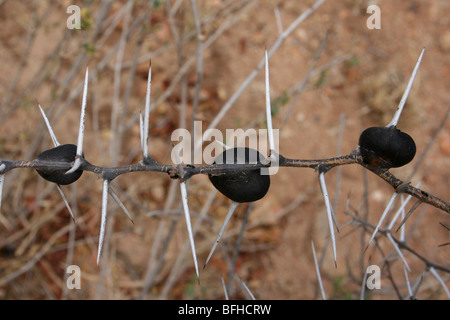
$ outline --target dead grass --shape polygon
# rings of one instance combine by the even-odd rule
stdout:
[[[66,29],[66,3],[3,1],[1,5],[0,55],[3,67],[0,77],[0,157],[7,159],[32,159],[51,144],[35,100],[46,110],[60,143],[76,143],[84,68],[89,65],[91,76],[84,150],[87,160],[106,167],[140,160],[138,114],[144,108],[147,60],[152,59],[152,101],[159,101],[150,115],[150,153],[160,163],[170,163],[171,132],[183,124],[189,126],[196,80],[195,63],[197,44],[190,2],[168,1],[147,12],[142,1],[137,1],[127,22],[122,16],[129,1],[114,1],[109,9],[97,2],[87,5],[80,3],[88,30],[72,31]],[[172,202],[170,178],[154,173],[123,175],[115,181],[118,194],[135,217],[133,225],[111,201],[106,244],[100,266],[95,265],[101,207],[101,180],[86,172],[75,185],[64,188],[79,218],[74,226],[55,188],[31,170],[14,170],[6,175],[0,218],[0,299],[155,299],[224,299],[221,276],[227,277],[246,206],[239,207],[209,265],[201,273],[201,285],[197,284],[177,192]],[[287,38],[270,60],[272,98],[285,97],[306,75],[325,33],[329,29],[329,38],[318,63],[318,67],[350,53],[351,59],[325,70],[312,78],[282,132],[279,152],[289,158],[313,159],[334,156],[337,151],[341,115],[346,115],[340,152],[349,153],[357,144],[359,133],[366,126],[381,125],[395,112],[396,99],[411,71],[422,47],[427,49],[401,128],[412,135],[418,147],[418,154],[422,153],[449,106],[448,83],[450,66],[448,47],[434,40],[448,27],[445,21],[450,9],[445,1],[399,2],[379,1],[382,12],[382,30],[367,30],[365,7],[351,2],[326,2]],[[311,170],[285,168],[272,178],[271,188],[265,198],[254,204],[242,241],[235,271],[258,299],[320,299],[311,248],[312,238],[322,260],[321,270],[328,299],[359,299],[363,271],[369,259],[377,264],[392,248],[391,243],[381,236],[375,246],[364,252],[370,233],[364,233],[360,225],[348,225],[337,235],[338,264],[335,268],[328,238],[328,227],[316,173]],[[196,118],[208,125],[263,57],[264,48],[272,45],[279,35],[274,10],[278,8],[284,29],[315,2],[279,1],[211,1],[198,3],[205,41],[218,37],[204,52],[204,72]],[[332,197],[337,196],[336,216],[340,226],[351,220],[345,213],[348,200],[353,212],[375,226],[393,190],[375,176],[354,165],[327,173],[327,183]],[[194,177],[189,185],[193,225],[199,222],[196,239],[199,266],[203,264],[220,227],[229,202],[218,194],[208,202],[212,188],[206,177]],[[413,215],[408,223],[409,246],[434,263],[448,267],[449,250],[438,245],[449,241],[449,232],[438,223],[450,225],[449,215],[424,205],[424,211]],[[412,179],[412,185],[422,180],[422,188],[444,199],[449,199],[449,125],[448,121]],[[259,73],[219,124],[218,129],[252,126],[264,127],[264,73]],[[382,269],[382,291],[369,293],[370,299],[397,299],[389,275],[400,284],[405,284],[401,261],[397,259]],[[434,277],[427,273],[417,299],[446,299],[445,292]],[[65,267],[70,264],[79,265],[82,271],[82,290],[67,290],[65,286]],[[410,280],[416,281],[427,266],[413,255],[406,254],[411,267]],[[274,119],[274,128],[280,125],[294,97],[288,95]],[[248,298],[235,281],[229,291],[232,298]],[[400,177],[408,177],[414,163],[392,171]],[[174,7],[181,3],[170,20],[166,4]],[[120,115],[117,122],[112,121],[115,105]],[[390,81],[385,75],[393,73],[396,81]],[[123,134],[117,143],[117,133],[121,128]],[[366,190],[368,207],[362,202]],[[120,76],[114,69],[120,61]],[[200,220],[202,209],[210,207]],[[449,275],[442,275],[448,286]],[[339,180],[338,195],[334,187]],[[97,18],[106,11],[105,19]]]

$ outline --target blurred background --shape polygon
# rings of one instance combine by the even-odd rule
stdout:
[[[100,166],[118,166],[140,161],[139,113],[143,111],[150,59],[152,67],[152,97],[149,146],[150,155],[160,163],[171,164],[172,132],[178,128],[192,129],[192,120],[201,120],[204,129],[212,124],[219,129],[265,128],[264,73],[259,68],[266,47],[270,53],[270,80],[274,128],[281,128],[279,151],[286,158],[317,159],[349,154],[357,145],[360,132],[368,126],[384,126],[391,120],[422,48],[427,48],[398,127],[416,139],[417,157],[405,167],[391,170],[397,177],[445,200],[450,200],[450,121],[441,125],[449,109],[450,45],[450,4],[443,0],[413,1],[297,1],[293,0],[133,1],[18,1],[0,0],[0,61],[0,159],[30,160],[53,145],[36,102],[42,105],[60,143],[77,143],[83,83],[87,66],[90,74],[84,147],[86,160]],[[365,251],[370,236],[394,190],[375,175],[356,165],[335,168],[325,175],[339,230],[337,234],[337,267],[332,254],[326,213],[316,171],[298,168],[281,168],[271,179],[271,188],[263,200],[239,206],[209,264],[201,270],[231,202],[213,189],[206,176],[196,175],[188,182],[189,202],[200,270],[200,284],[196,278],[180,201],[178,182],[161,173],[128,173],[113,180],[113,188],[135,219],[132,224],[113,200],[109,201],[106,240],[99,266],[96,262],[101,208],[102,179],[87,171],[75,184],[62,187],[77,217],[74,224],[55,185],[40,178],[33,169],[12,170],[5,175],[0,216],[0,299],[225,299],[224,284],[230,299],[246,299],[251,297],[244,284],[256,299],[321,299],[311,245],[314,240],[327,299],[359,299],[366,265],[377,264],[381,267],[381,290],[366,290],[366,299],[401,299],[409,297],[403,265],[390,242],[382,235]],[[410,267],[409,282],[417,285],[416,299],[447,299],[446,290],[428,268],[433,264],[450,269],[450,246],[438,246],[449,241],[450,215],[427,205],[421,205],[405,224],[405,242],[411,250],[402,250]],[[81,272],[81,290],[68,290],[66,283],[68,265],[79,265]],[[369,29],[367,7],[375,3],[380,9],[381,29]],[[73,13],[66,10],[71,5],[79,6],[81,29],[68,29],[67,21]],[[444,270],[435,269],[449,290],[450,274]]]

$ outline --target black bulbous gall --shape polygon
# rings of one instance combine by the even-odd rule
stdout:
[[[209,179],[216,189],[233,201],[241,203],[244,202],[252,202],[263,198],[267,192],[270,186],[270,176],[268,175],[261,174],[261,169],[259,168],[254,170],[243,170],[239,172],[228,172],[220,174],[209,174]],[[226,150],[215,158],[214,164],[249,164],[264,163],[265,158],[256,150],[248,148],[231,148]]]
[[[83,170],[78,170],[69,174],[65,173],[70,169],[35,168],[36,170],[41,177],[47,180],[61,185],[65,185],[70,184],[78,180],[82,174]],[[72,144],[66,144],[64,145],[60,145],[56,147],[42,152],[37,158],[37,160],[48,161],[74,162],[76,155],[77,146]]]
[[[391,168],[400,167],[412,161],[416,152],[416,146],[413,138],[409,135],[401,131],[394,126],[388,127],[372,127],[368,128],[361,133],[359,140],[360,151],[364,162],[375,167],[386,168]]]

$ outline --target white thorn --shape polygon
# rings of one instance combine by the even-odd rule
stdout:
[[[404,106],[405,104],[410,91],[415,77],[422,59],[425,49],[424,47],[418,59],[407,86],[405,91],[400,102],[396,112],[394,115],[393,119],[391,121],[386,127],[396,126],[398,122]]]
[[[273,135],[272,116],[271,103],[270,94],[270,88],[269,73],[268,58],[267,49],[265,52],[265,86],[266,108],[266,117],[268,133],[269,144],[270,156],[271,160],[274,155],[275,151],[274,134]]]
[[[225,300],[229,300],[227,289],[225,284],[223,276],[221,276],[221,280],[224,292],[225,298]]]
[[[399,236],[400,241],[404,242],[405,240],[405,225],[403,225],[405,224],[401,225],[400,232],[400,238]],[[405,210],[402,210],[401,215],[401,221],[402,219],[402,222],[405,217]]]
[[[109,180],[105,179],[104,179],[103,183],[102,202],[101,224],[100,229],[99,241],[97,259],[97,264],[98,266],[102,250],[104,239],[106,227],[107,210],[108,194],[109,184]]]
[[[332,214],[332,210],[328,194],[324,176],[325,172],[320,172],[319,175],[319,179],[321,190],[323,195],[327,213],[327,217],[328,219],[330,232],[332,243],[333,252],[334,256],[335,266],[337,265],[337,261],[336,244],[334,229],[334,224]]]
[[[388,226],[387,229],[390,230],[392,229],[394,224],[397,220],[400,215],[404,214],[404,209],[407,204],[412,197],[410,194],[405,201],[402,195],[401,198],[402,203],[400,207],[396,212],[394,216]]]
[[[81,164],[81,158],[77,155],[75,159],[74,163],[71,169],[70,169],[64,174],[69,174],[74,172],[80,168]]]
[[[252,300],[256,300],[256,299],[246,284],[241,278],[240,280],[245,290],[249,295],[251,299]]]
[[[86,71],[84,87],[82,104],[82,108],[80,118],[80,123],[78,137],[76,154],[76,158],[74,163],[71,169],[66,172],[66,174],[69,174],[74,172],[79,169],[79,168],[81,164],[81,159],[83,152],[83,140],[84,136],[85,118],[85,113],[87,97],[88,81],[88,69],[87,67]]]
[[[140,128],[140,135],[141,149],[144,155],[144,129],[142,113],[139,114]]]
[[[398,194],[399,193],[395,192],[394,193],[388,203],[375,229],[367,245],[366,250],[373,240],[381,225],[390,209],[392,205]]]
[[[412,297],[413,295],[413,293],[411,285],[408,274],[408,271],[407,271],[405,266],[403,265],[404,272],[405,276],[406,283],[409,295],[409,297]]]
[[[438,281],[442,286],[447,295],[447,296],[450,300],[450,292],[445,283],[436,271],[434,267],[430,267],[429,269],[432,274],[436,277]]]
[[[311,243],[313,252],[313,254],[315,264],[316,272],[318,277],[319,285],[321,293],[323,300],[327,300],[325,292],[323,285],[321,276],[318,262],[315,249],[314,243],[311,239]]]
[[[196,272],[197,278],[199,278],[199,275],[197,259],[194,240],[193,235],[190,217],[190,214],[188,204],[187,194],[186,183],[183,181],[181,181],[180,184],[181,195],[182,201],[185,217],[187,229],[192,253]]]
[[[230,220],[236,208],[239,204],[238,202],[232,201],[230,204],[228,211],[222,225],[218,235],[212,247],[204,265],[204,267],[207,265],[215,250],[215,249],[219,242],[226,228],[226,227]]]
[[[149,123],[150,106],[151,94],[151,62],[150,64],[148,74],[148,78],[146,96],[145,106],[144,117],[144,125],[143,129],[144,133],[143,138],[143,155],[144,159],[147,159],[149,154],[148,151],[148,145]]]
[[[88,75],[89,73],[88,68],[86,70],[84,87],[83,94],[82,107],[80,119],[80,125],[78,138],[77,147],[77,155],[80,156],[82,155],[83,147],[84,128],[85,122],[85,113],[87,101],[88,81]]]
[[[38,104],[38,106],[42,114],[47,127],[55,147],[58,147],[60,144],[57,139],[55,134],[47,117],[40,104]],[[60,185],[56,184],[59,192],[71,216],[73,221],[75,222],[75,216]]]
[[[40,104],[38,104],[38,106],[42,114],[47,127],[53,142],[54,146],[56,147],[60,145],[60,144],[57,139],[52,128],[48,119]]]
[[[387,233],[387,236],[390,241],[394,247],[395,251],[397,252],[401,259],[406,269],[410,272],[411,270],[403,254],[397,244],[394,240],[391,234],[389,233]]]
[[[192,253],[196,272],[197,278],[199,278],[198,266],[196,253],[195,246],[192,229],[189,210],[186,183],[183,179],[184,173],[183,167],[180,159],[177,153],[175,153],[176,160],[178,163],[177,165],[180,177],[181,177],[180,186],[181,196],[186,223],[188,234],[189,239]]]

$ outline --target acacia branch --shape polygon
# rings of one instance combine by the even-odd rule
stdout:
[[[391,185],[397,193],[405,193],[410,195],[420,201],[431,205],[445,212],[450,214],[450,203],[439,198],[419,188],[415,187],[393,175],[389,170],[374,167],[363,162],[358,147],[348,155],[330,158],[306,160],[302,159],[290,159],[278,154],[278,161],[277,165],[280,167],[293,167],[314,169],[316,171],[325,173],[335,167],[353,164],[359,164],[379,177]],[[183,173],[174,165],[164,165],[149,157],[146,162],[140,161],[138,163],[124,166],[104,167],[95,165],[83,159],[80,166],[80,170],[96,173],[102,179],[106,179],[112,181],[120,175],[133,172],[156,172],[167,173],[170,178],[185,181],[198,174],[217,175],[221,175],[227,173],[240,172],[262,168],[267,168],[271,166],[271,162],[248,164],[220,164],[204,165],[195,167],[190,165],[181,166]],[[3,174],[13,169],[20,168],[32,168],[67,169],[71,168],[72,163],[59,161],[28,160],[14,160],[0,159],[0,165],[4,165]]]

